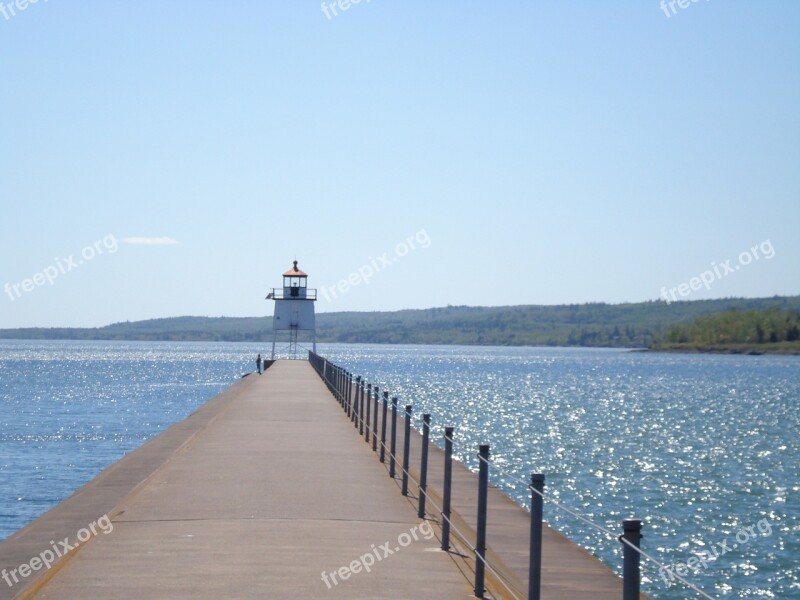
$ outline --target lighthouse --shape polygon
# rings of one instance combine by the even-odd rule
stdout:
[[[294,260],[291,268],[283,274],[283,288],[273,288],[266,298],[275,300],[273,328],[272,359],[275,359],[276,344],[280,338],[287,338],[289,358],[297,359],[298,338],[310,336],[314,352],[316,352],[316,340],[314,303],[316,299],[316,289],[308,289],[307,284],[308,275],[298,268],[298,261]]]

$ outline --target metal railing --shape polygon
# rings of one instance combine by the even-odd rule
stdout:
[[[298,295],[292,295],[291,291],[286,294],[286,289],[290,290],[293,288],[271,288],[271,289],[266,299],[272,299],[279,300],[283,299],[300,300],[317,300],[317,289],[313,288],[301,288],[295,288],[298,290],[305,290],[305,295],[301,296],[298,292]]]
[[[428,447],[430,424],[430,414],[423,414],[420,481],[410,475],[410,435],[413,407],[409,404],[404,407],[404,442],[401,471],[401,494],[407,496],[409,478],[418,486],[418,517],[437,516],[427,511],[427,506],[432,504],[441,519],[441,550],[451,551],[451,532],[456,532],[461,542],[473,552],[475,560],[474,592],[476,597],[483,598],[486,591],[485,574],[488,569],[505,593],[518,600],[526,596],[493,567],[487,557],[487,542],[486,537],[489,469],[492,467],[507,477],[523,483],[531,492],[530,513],[529,574],[527,600],[540,600],[542,576],[541,566],[543,521],[543,505],[545,501],[620,542],[623,550],[623,600],[640,600],[640,558],[644,557],[663,569],[663,564],[640,548],[642,522],[637,519],[625,519],[622,523],[622,535],[617,534],[587,519],[544,493],[545,474],[532,473],[530,481],[526,481],[490,462],[490,445],[480,445],[478,453],[478,503],[477,520],[473,536],[468,536],[459,530],[453,522],[451,503],[454,427],[445,426],[444,443],[444,472],[442,506],[436,505],[427,491]],[[379,455],[380,462],[385,462],[387,451],[389,460],[389,476],[395,478],[397,455],[396,450],[398,397],[393,397],[389,408],[389,391],[383,391],[380,435],[378,429],[379,395],[377,385],[367,384],[362,377],[353,374],[313,352],[309,352],[309,361],[330,390],[361,436],[369,443],[371,434],[373,451]],[[714,599],[693,584],[676,574],[677,579],[705,598]],[[370,397],[374,408],[370,425]],[[387,433],[387,421],[390,417],[391,430]],[[468,540],[475,537],[474,545]]]

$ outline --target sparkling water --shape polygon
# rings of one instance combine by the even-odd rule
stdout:
[[[319,345],[319,352],[414,406],[416,425],[424,412],[432,414],[432,438],[440,444],[445,425],[455,426],[456,457],[475,470],[478,443],[491,444],[491,480],[525,507],[530,501],[526,484],[532,472],[545,472],[547,497],[616,535],[624,517],[643,519],[642,549],[669,569],[643,561],[643,590],[656,599],[701,597],[671,577],[675,571],[712,597],[800,598],[800,500],[800,415],[800,358],[656,354],[600,349],[361,345]],[[67,497],[106,466],[182,418],[254,367],[255,354],[266,351],[262,344],[205,343],[0,341],[0,539]],[[606,533],[585,523],[548,501],[545,505],[545,520],[618,571],[621,567],[621,544]]]
[[[643,589],[654,598],[693,598],[701,596],[677,581],[676,572],[712,597],[800,598],[800,477],[800,357],[788,357],[657,354],[603,349],[388,346],[339,346],[323,347],[319,352],[400,397],[400,405],[413,404],[418,429],[423,412],[432,414],[432,437],[441,441],[445,425],[455,426],[456,456],[476,471],[478,444],[491,444],[491,481],[524,506],[531,502],[527,484],[533,471],[545,473],[547,496],[618,536],[623,518],[637,517],[643,520],[642,548],[667,569],[643,561]],[[548,502],[544,519],[621,573],[621,543]]]
[[[243,344],[167,343],[151,342],[53,342],[0,340],[0,527],[1,540],[64,499],[106,467],[171,425],[186,417],[199,406],[230,385],[244,372],[255,369],[255,352]]]

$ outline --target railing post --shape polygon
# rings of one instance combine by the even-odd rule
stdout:
[[[382,414],[381,435],[380,458],[380,462],[385,463],[386,436],[387,428],[388,397],[388,391],[383,391],[383,409]]]
[[[345,389],[344,390],[345,395],[348,399],[352,399],[354,395],[352,385],[353,377],[350,372],[346,371],[345,373],[344,382]]]
[[[372,433],[372,449],[374,453],[377,449],[377,435],[378,420],[379,398],[379,389],[377,385],[374,388],[374,399]]]
[[[396,437],[397,415],[397,408],[398,398],[393,396],[392,401],[392,417],[391,434],[390,457],[389,476],[393,479],[395,476],[396,450]]]
[[[412,405],[405,405],[405,412],[404,444],[403,455],[403,467],[401,492],[404,497],[408,495],[409,464],[410,456],[410,435],[411,425]]]
[[[528,600],[540,600],[541,576],[542,528],[543,512],[543,497],[545,474],[531,474],[531,511],[530,534]]]
[[[371,410],[372,384],[368,384],[366,392],[366,397],[364,401],[366,405],[365,415],[365,419],[364,436],[365,442],[369,442],[369,436],[370,432],[369,427],[370,422]],[[364,396],[364,390],[362,386],[361,394],[363,400]]]
[[[430,414],[426,413],[423,416],[423,433],[421,453],[420,479],[418,505],[418,518],[425,519],[426,510],[425,506],[426,502],[427,474],[428,458],[428,449],[430,425]]]
[[[489,445],[480,445],[479,450],[479,477],[478,500],[477,526],[476,533],[476,547],[475,582],[474,595],[478,598],[484,598],[485,557],[486,553],[486,531],[487,521],[488,487]]]
[[[364,407],[363,402],[363,388],[355,397],[355,401],[358,406],[358,416],[356,424],[360,435],[363,435],[363,411]]]
[[[344,393],[344,385],[343,383],[345,375],[342,371],[340,374],[340,387],[342,387],[342,393],[341,391],[342,400],[349,410],[348,414],[352,417],[353,413],[352,399],[345,394]]]
[[[444,472],[443,495],[442,520],[442,543],[441,547],[443,551],[449,551],[450,547],[449,536],[450,538],[451,498],[452,468],[453,436],[454,427],[445,427],[445,457]]]
[[[356,401],[359,403],[359,417],[358,426],[360,435],[363,435],[364,425],[364,390],[362,389],[360,394]]]
[[[358,417],[359,419],[358,411],[359,407],[358,404],[358,400],[357,395],[355,398],[351,398],[350,405],[351,403],[351,421],[356,429],[358,426]]]
[[[348,399],[343,396],[345,395],[340,395],[342,405],[344,408],[344,410],[351,419],[352,421],[353,414],[353,410]]]
[[[636,519],[627,519],[623,521],[623,534],[620,538],[620,541],[625,540],[635,547],[632,547],[623,542],[623,600],[638,600],[640,596],[640,553],[636,550],[640,547],[641,531],[641,521]]]
[[[361,376],[357,376],[356,379],[356,391],[358,391],[359,387],[363,386],[363,381]]]

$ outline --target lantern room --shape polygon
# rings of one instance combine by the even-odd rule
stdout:
[[[301,298],[305,299],[307,296],[307,274],[298,268],[298,260],[293,261],[293,267],[283,274],[284,298]]]

